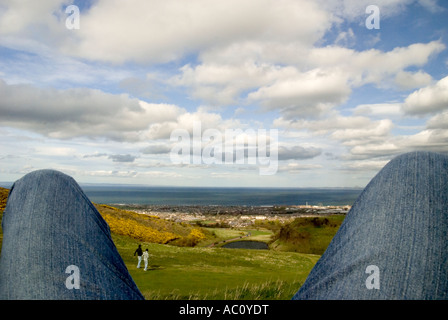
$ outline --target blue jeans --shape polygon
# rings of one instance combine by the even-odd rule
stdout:
[[[39,170],[26,175],[15,183],[10,192],[2,223],[4,236],[0,261],[0,299],[66,299],[71,300],[104,299],[111,300],[144,299],[130,275],[111,238],[109,227],[75,181],[70,177],[54,170]]]
[[[293,299],[415,299],[423,300],[448,299],[448,250],[448,157],[444,155],[424,152],[414,152],[399,156],[388,163],[369,183],[355,202],[329,246],[312,270],[304,284],[294,296]]]

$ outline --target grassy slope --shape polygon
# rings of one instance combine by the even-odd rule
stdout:
[[[321,255],[323,254],[339,228],[345,216],[343,215],[331,215],[333,216],[319,217],[304,217],[298,218],[287,224],[281,227],[275,236],[275,241],[271,244],[271,248],[275,250],[307,253]]]
[[[290,299],[304,281],[319,256],[289,252],[281,252],[269,250],[254,250],[211,248],[197,247],[191,248],[147,243],[143,243],[141,247],[149,249],[150,255],[149,270],[145,271],[136,268],[136,259],[133,254],[139,242],[131,238],[114,235],[114,241],[134,280],[147,299],[259,299]]]
[[[145,242],[131,237],[112,233],[117,248],[134,280],[147,299],[290,299],[304,281],[311,269],[317,261],[320,256],[293,252],[283,252],[271,250],[252,250],[194,247],[183,247]],[[164,231],[173,232],[184,237],[192,230],[191,226],[156,220],[150,220],[139,215],[129,214],[135,220],[143,219],[145,224],[155,228],[160,227]],[[206,233],[209,237],[201,242],[202,246],[215,241],[232,238],[241,234],[241,231],[228,229],[209,229]],[[150,253],[150,266],[148,272],[136,268],[136,259],[133,254],[138,244],[142,244],[143,248],[148,248]],[[260,231],[252,230],[252,238],[265,241],[269,239],[271,233],[267,231]],[[125,217],[128,213],[106,207],[98,207],[104,213]],[[0,220],[6,199],[8,190],[0,188]],[[2,233],[0,229],[0,246],[2,238]]]

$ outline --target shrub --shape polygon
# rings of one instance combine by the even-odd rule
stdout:
[[[9,190],[8,189],[0,188],[0,212],[1,214],[4,210],[6,206],[8,196],[9,192]]]
[[[145,226],[131,219],[119,218],[112,215],[104,214],[103,213],[103,217],[109,225],[112,232],[122,235],[129,236],[136,239],[146,242],[165,244],[178,238],[178,236],[172,233],[168,232],[160,231],[147,226]]]
[[[181,246],[187,246],[191,247],[195,246],[201,241],[205,239],[206,239],[206,235],[200,229],[196,228],[192,229],[188,236],[178,239],[174,244]]]

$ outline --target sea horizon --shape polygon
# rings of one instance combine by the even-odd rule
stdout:
[[[361,192],[363,188],[347,187],[243,187],[214,186],[210,187],[196,186],[158,186],[122,184],[94,183],[80,183],[80,186],[92,202],[101,204],[118,205],[159,205],[190,206],[194,205],[203,206],[219,205],[224,206],[273,206],[312,205],[337,206],[352,205]],[[0,187],[11,188],[13,183],[7,182],[0,182]]]
[[[361,192],[362,188],[331,187],[321,188],[265,187],[211,187],[161,186],[123,185],[100,184],[82,184],[81,187],[92,202],[107,204],[134,205],[163,205],[186,206],[198,205],[207,206],[215,205],[228,206],[271,206],[294,205],[322,205],[326,206],[337,205],[352,205]]]

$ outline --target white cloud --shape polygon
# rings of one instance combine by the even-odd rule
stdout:
[[[200,124],[202,130],[213,128],[224,132],[227,128],[232,129],[240,128],[244,130],[246,125],[235,119],[223,119],[219,113],[210,112],[200,106],[195,112],[189,112],[175,105],[159,103],[148,103],[128,96],[124,94],[112,94],[93,89],[81,88],[67,90],[40,88],[29,85],[9,85],[0,79],[0,94],[3,98],[0,102],[1,125],[35,132],[54,139],[68,139],[84,137],[94,140],[102,139],[135,143],[163,139],[169,139],[173,129],[184,129],[193,134],[193,128],[196,123]]]
[[[349,162],[345,163],[345,164],[343,169],[347,170],[351,172],[356,171],[373,171],[377,172],[385,166],[389,160],[378,160],[374,159],[370,160],[352,160]]]
[[[350,46],[354,44],[356,39],[355,35],[352,28],[349,28],[348,31],[346,31],[340,32],[334,42],[337,45],[343,45]]]
[[[71,1],[51,0],[42,0],[38,2],[34,1],[25,1],[3,0],[0,6],[0,34],[4,35],[26,34],[30,35],[34,32],[45,32],[54,33],[64,25],[64,22],[60,23],[60,17],[61,19],[64,13],[60,10],[63,5],[68,3]],[[48,41],[51,39],[45,39]]]
[[[444,129],[425,129],[415,134],[396,138],[397,144],[400,148],[400,152],[405,152],[415,150],[424,150],[428,151],[448,153],[448,147],[447,143],[448,139],[448,131]]]
[[[403,116],[402,108],[401,103],[382,103],[380,104],[365,104],[359,105],[353,110],[353,114],[361,116],[367,116],[371,118],[386,118],[390,119],[395,118],[399,118]]]
[[[402,150],[396,144],[389,142],[383,142],[379,143],[374,143],[362,145],[357,145],[350,149],[350,159],[371,159],[377,157],[389,156],[394,155],[398,153]]]
[[[168,121],[174,121],[186,111],[174,105],[162,104],[151,104],[131,98],[123,94],[119,95],[109,94],[98,90],[83,88],[62,90],[38,88],[30,85],[9,85],[0,80],[0,94],[3,98],[0,102],[0,109],[2,113],[0,123],[4,125],[34,131],[55,138],[65,139],[79,137],[103,138],[117,140],[137,141],[141,139],[141,132],[147,130],[151,125]]]
[[[384,81],[395,80],[396,74],[401,74],[397,80],[403,83],[408,79],[402,80],[403,76],[412,76],[412,81],[428,81],[427,76],[422,73],[417,73],[413,74],[409,73],[402,74],[405,69],[411,67],[420,67],[426,64],[430,58],[445,49],[445,45],[439,41],[433,41],[428,43],[420,43],[412,44],[406,47],[398,47],[390,51],[386,52],[374,49],[359,51],[341,47],[330,46],[319,48],[313,48],[309,53],[309,61],[314,64],[323,67],[336,67],[344,72],[351,81],[353,86],[359,86],[370,83],[376,84],[381,86]]]
[[[406,47],[399,47],[387,52],[373,49],[364,51],[358,51],[337,46],[331,46],[316,48],[291,45],[280,45],[275,52],[269,44],[252,42],[241,45],[233,44],[218,52],[213,49],[204,51],[200,57],[204,58],[195,66],[188,64],[181,68],[178,75],[171,78],[169,83],[174,86],[183,86],[192,91],[191,96],[207,104],[220,106],[253,104],[260,105],[264,111],[278,110],[284,116],[290,118],[319,116],[327,112],[333,107],[346,101],[354,88],[372,83],[379,87],[395,86],[401,89],[408,89],[427,84],[431,81],[431,76],[423,71],[412,73],[404,69],[411,67],[420,67],[427,63],[430,58],[445,48],[441,41],[415,44]]]
[[[431,83],[432,79],[431,75],[425,72],[420,70],[420,71],[414,73],[405,71],[400,71],[396,74],[395,79],[395,83],[401,88],[405,90],[419,88],[423,86],[429,85]]]
[[[91,176],[95,177],[118,178],[123,179],[130,178],[129,182],[131,183],[137,181],[145,183],[149,178],[156,179],[167,179],[165,178],[176,179],[183,177],[181,174],[175,172],[153,171],[149,171],[141,172],[133,170],[85,170],[83,171],[77,171],[75,174],[78,176]]]
[[[442,128],[431,127],[422,130],[414,134],[406,135],[389,135],[385,134],[383,137],[379,136],[370,138],[366,137],[357,143],[353,141],[343,144],[349,147],[348,152],[341,157],[346,161],[361,160],[368,161],[377,158],[382,158],[391,159],[393,156],[416,150],[421,150],[448,153],[448,146],[446,142],[448,141],[448,131],[442,127],[446,124],[437,124]]]
[[[4,71],[2,78],[10,84],[22,84],[27,83],[42,86],[62,87],[63,88],[77,86],[93,86],[114,84],[124,78],[130,77],[131,71],[118,67],[112,68],[106,65],[92,64],[88,62],[59,54],[53,47],[46,45],[35,40],[24,40],[21,38],[0,38],[0,45],[13,49],[11,55],[2,56],[0,63],[0,69]]]
[[[159,144],[151,145],[150,145],[142,149],[141,152],[144,154],[158,154],[156,155],[163,154],[167,154],[172,150],[172,146],[167,144],[163,144],[157,143]]]
[[[331,135],[332,138],[337,140],[342,141],[347,145],[358,145],[362,141],[378,141],[389,135],[391,130],[393,126],[393,122],[389,119],[382,119],[382,120],[371,122],[369,126],[362,127],[356,128],[347,128],[335,130]]]
[[[442,111],[448,109],[448,77],[445,77],[433,85],[428,86],[415,91],[408,96],[405,100],[403,107],[404,111],[408,114],[413,115],[422,115],[429,114]]]
[[[204,63],[194,67],[186,65],[180,69],[181,74],[171,79],[170,83],[174,85],[179,85],[189,87],[193,91],[192,96],[195,98],[206,101],[208,103],[219,105],[227,105],[236,103],[242,91],[254,88],[286,75],[295,73],[294,68],[279,68],[275,66],[266,64],[258,65],[253,61],[249,61],[239,64],[232,64]]]
[[[314,170],[318,170],[323,168],[323,166],[319,164],[308,164],[292,163],[288,163],[286,164],[280,165],[278,169],[278,172],[285,172],[289,174],[298,174],[304,172],[302,171]]]
[[[278,160],[294,160],[292,159],[298,160],[309,159],[314,158],[318,156],[322,153],[322,150],[318,148],[312,147],[308,147],[294,146],[290,148],[285,147],[283,146],[279,146],[278,149]]]
[[[161,1],[134,0],[125,2],[117,0],[98,1],[88,12],[83,14],[80,30],[77,35],[79,41],[65,44],[64,52],[81,56],[90,59],[123,63],[130,60],[141,62],[166,62],[178,59],[186,54],[198,52],[206,47],[227,45],[231,43],[253,39],[260,41],[274,40],[280,43],[298,41],[312,44],[320,38],[330,24],[331,15],[313,2],[305,0],[297,1],[288,0],[259,2],[255,0],[205,1],[195,0],[186,2],[169,0]]]
[[[73,148],[67,147],[63,147],[43,146],[38,146],[34,148],[34,153],[40,155],[44,155],[50,157],[55,157],[53,156],[60,157],[68,157],[66,156],[73,157],[77,151]]]
[[[300,120],[291,121],[282,117],[274,120],[272,124],[276,127],[285,128],[289,130],[307,130],[320,135],[324,135],[338,130],[351,129],[355,130],[362,128],[368,128],[372,126],[372,121],[370,118],[363,116],[343,116],[333,111],[328,114],[325,118],[309,120],[300,119]]]
[[[430,118],[427,122],[427,124],[426,124],[428,129],[448,129],[448,111],[444,111],[444,112],[438,114]]]
[[[248,100],[252,102],[259,102],[266,110],[278,109],[287,116],[295,117],[296,116],[313,116],[321,114],[326,111],[331,107],[346,100],[351,91],[343,74],[316,69],[305,73],[299,73],[292,77],[288,77],[281,79],[270,85],[262,87],[248,95]]]
[[[418,0],[418,3],[423,7],[429,11],[433,13],[434,13],[446,10],[444,8],[438,5],[437,0]]]
[[[129,154],[114,154],[107,157],[110,159],[114,162],[118,162],[122,163],[123,162],[125,163],[130,162],[134,162],[136,158],[137,157]]]

